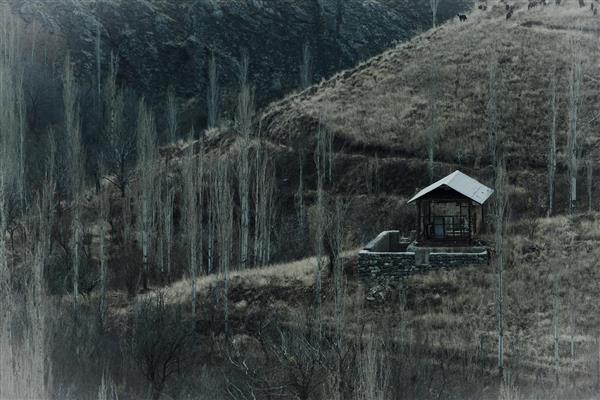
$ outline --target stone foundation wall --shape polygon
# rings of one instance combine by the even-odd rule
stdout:
[[[415,264],[415,253],[375,253],[367,251],[361,251],[359,254],[359,274],[361,278],[372,280],[396,280],[408,276],[417,272]]]
[[[477,253],[429,253],[429,261],[432,268],[433,269],[455,268],[470,265],[485,265],[489,264],[489,255],[487,251]]]
[[[489,261],[489,254],[487,250],[475,247],[476,252],[446,252],[424,251],[422,255],[412,251],[395,252],[386,250],[397,246],[392,242],[400,237],[396,231],[388,231],[381,234],[359,253],[359,274],[362,279],[378,281],[390,281],[399,280],[415,274],[425,273],[435,270],[455,268],[471,265],[487,265]]]

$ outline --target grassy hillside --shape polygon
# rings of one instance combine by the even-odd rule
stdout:
[[[597,295],[600,272],[595,265],[600,253],[598,249],[600,214],[589,214],[573,219],[562,217],[529,221],[511,226],[510,248],[505,279],[506,297],[506,367],[509,385],[500,390],[496,376],[496,359],[495,274],[492,266],[471,267],[413,277],[400,284],[373,288],[355,279],[355,252],[346,253],[343,291],[338,293],[332,279],[324,279],[321,309],[326,335],[334,337],[340,322],[335,316],[340,306],[344,311],[341,326],[345,334],[343,349],[360,359],[362,347],[372,342],[382,344],[374,353],[385,356],[380,361],[389,371],[391,380],[381,383],[391,398],[530,399],[569,399],[592,398],[597,393],[598,373],[598,336],[600,320],[593,311],[600,303]],[[280,330],[290,329],[302,332],[315,322],[315,258],[233,274],[229,282],[229,325],[235,354],[260,376],[271,370],[259,362],[266,337]],[[200,349],[220,344],[224,329],[214,301],[215,292],[222,290],[222,276],[201,277],[197,283],[201,310],[196,318],[201,331]],[[170,307],[183,307],[185,316],[190,314],[191,281],[185,279],[162,290]],[[277,364],[281,370],[267,379],[271,383],[284,381],[290,365]],[[212,360],[234,376],[240,371],[216,354]],[[315,392],[327,393],[327,383],[315,380]],[[327,338],[320,345],[325,353],[332,350]],[[501,390],[517,393],[514,397],[502,397]],[[558,343],[558,369],[555,368],[555,343]],[[324,365],[317,370],[324,374],[328,367]],[[362,379],[355,371],[348,375]]]
[[[557,75],[559,104],[559,163],[562,163],[567,129],[568,75],[572,61],[578,51],[583,57],[583,96],[578,123],[582,131],[582,151],[585,155],[597,139],[599,97],[597,76],[599,71],[597,44],[600,20],[588,7],[580,8],[575,2],[528,9],[526,1],[514,1],[515,13],[507,20],[504,2],[491,1],[486,11],[475,9],[462,24],[457,18],[331,79],[267,108],[262,116],[262,128],[270,138],[287,143],[303,143],[313,137],[320,119],[322,125],[334,133],[340,154],[350,153],[370,157],[377,153],[384,162],[393,163],[407,180],[404,184],[390,174],[382,177],[387,189],[405,194],[426,183],[424,165],[420,161],[426,159],[427,130],[437,126],[435,157],[438,177],[457,167],[472,171],[484,179],[488,176],[487,129],[490,65],[497,64],[496,79],[497,119],[500,147],[507,160],[511,176],[516,184],[539,192],[544,190],[547,141],[551,121],[550,84],[553,73]],[[435,120],[429,114],[432,101],[435,106]],[[559,189],[564,184],[559,171]],[[415,160],[416,166],[405,160]]]

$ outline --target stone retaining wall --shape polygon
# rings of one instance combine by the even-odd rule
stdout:
[[[387,231],[382,233],[359,253],[359,274],[364,280],[387,281],[399,280],[414,274],[425,273],[435,270],[455,268],[471,265],[487,265],[489,261],[489,254],[486,249],[478,248],[460,249],[474,251],[440,252],[435,252],[435,249],[423,249],[422,254],[412,251],[392,251],[398,249],[406,250],[406,246],[400,241],[400,235],[398,231]]]
[[[429,262],[433,269],[454,268],[469,265],[485,265],[489,264],[489,255],[487,251],[476,253],[429,253]]]

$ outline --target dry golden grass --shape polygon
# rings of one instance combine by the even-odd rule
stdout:
[[[595,384],[599,359],[600,315],[595,312],[600,306],[600,269],[596,266],[600,255],[600,214],[584,214],[571,218],[563,216],[540,219],[532,240],[514,232],[508,242],[508,263],[505,274],[506,340],[506,369],[520,378],[516,387],[524,398],[567,398],[572,399],[589,398]],[[385,339],[392,340],[410,348],[428,349],[422,357],[432,357],[431,364],[436,366],[438,354],[448,360],[470,359],[469,368],[478,368],[483,362],[487,377],[494,377],[496,351],[495,280],[494,265],[462,268],[411,277],[391,291],[384,302],[368,302],[364,293],[368,285],[349,279],[345,303],[344,331],[350,340],[358,340],[364,326],[370,326]],[[264,315],[276,315],[291,326],[302,324],[307,313],[315,312],[310,304],[315,292],[315,258],[243,271],[232,271],[230,275],[231,303],[231,319],[243,319],[256,314],[257,306]],[[191,281],[183,280],[162,289],[171,304],[190,305]],[[330,280],[324,277],[322,319],[326,327],[336,325],[334,298]],[[198,278],[198,295],[202,302],[213,288],[221,284],[223,276],[216,275]],[[558,322],[561,387],[554,388],[554,317]],[[121,303],[122,308],[113,310],[118,315],[125,316],[132,306]],[[575,358],[571,362],[570,341],[574,342]],[[553,313],[555,292],[558,300],[558,314]],[[570,384],[572,376],[577,380],[577,391]],[[350,258],[356,251],[352,251],[344,255]],[[382,331],[380,326],[387,326],[390,331]]]
[[[515,0],[516,11],[511,19],[507,20],[503,2],[492,0],[487,11],[474,10],[463,24],[456,19],[417,37],[301,93],[292,96],[267,108],[262,115],[262,130],[273,139],[288,143],[313,137],[319,120],[345,143],[344,151],[372,149],[384,157],[403,156],[419,160],[426,159],[426,130],[431,126],[428,111],[431,61],[439,65],[436,81],[440,86],[438,102],[440,132],[435,153],[436,161],[477,171],[488,163],[486,154],[487,132],[488,68],[493,59],[498,61],[497,86],[499,139],[508,159],[513,178],[520,186],[543,188],[546,163],[547,136],[550,124],[550,80],[556,65],[559,82],[559,164],[563,159],[562,147],[566,143],[567,113],[567,74],[573,54],[570,38],[575,38],[581,47],[584,60],[584,99],[579,122],[580,127],[591,136],[588,140],[595,142],[599,119],[594,119],[600,106],[599,87],[596,77],[600,74],[598,35],[600,31],[600,17],[594,16],[588,7],[580,8],[575,1],[569,1],[559,7],[553,5],[527,10],[527,1]]]
[[[242,284],[246,287],[258,290],[272,285],[297,286],[310,286],[314,285],[316,258],[313,257],[288,263],[277,264],[261,268],[249,269],[241,271],[230,271],[229,276],[230,284],[234,286]],[[170,285],[166,290],[169,301],[179,303],[191,302],[191,280],[185,279]],[[197,283],[197,287],[201,297],[209,288],[224,280],[223,274],[215,274],[198,278]]]
[[[533,240],[517,235],[511,236],[509,246],[509,263],[505,273],[507,364],[511,369],[518,363],[524,374],[533,380],[537,373],[550,382],[554,377],[554,298],[556,293],[558,304],[558,323],[560,350],[561,379],[566,380],[572,373],[570,350],[571,334],[575,345],[574,374],[582,386],[595,382],[598,362],[598,338],[600,334],[600,319],[596,312],[600,304],[600,269],[596,266],[600,255],[598,228],[600,224],[600,214],[580,215],[573,219],[562,216],[541,220]],[[494,266],[469,268],[414,277],[407,281],[406,289],[413,299],[407,308],[406,316],[412,329],[429,335],[442,343],[454,343],[464,350],[475,352],[481,339],[490,359],[494,359],[496,346],[495,281]],[[439,301],[434,303],[425,301],[432,298],[432,294],[439,295]]]

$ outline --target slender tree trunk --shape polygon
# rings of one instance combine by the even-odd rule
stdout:
[[[101,24],[99,16],[99,12],[98,8],[99,4],[98,0],[96,0],[96,46],[95,50],[96,56],[96,74],[97,94],[98,104],[100,104],[102,96],[102,82],[101,73],[102,69],[101,64]]]
[[[497,63],[495,58],[493,58],[490,63],[488,71],[489,75],[488,90],[487,119],[488,125],[488,145],[491,163],[494,173],[496,173],[498,164],[497,143],[497,108],[496,85],[497,79],[496,75],[497,71]]]
[[[556,385],[559,385],[560,369],[559,342],[559,306],[557,282],[554,283],[553,308],[553,327],[554,349],[554,359],[555,381]]]
[[[215,50],[211,50],[209,58],[208,71],[208,82],[209,80],[207,97],[208,111],[208,128],[213,128],[217,126],[219,115],[218,109],[219,99],[218,78],[216,57],[214,51]]]
[[[178,122],[178,109],[174,86],[170,86],[167,93],[167,102],[166,106],[167,122],[167,143],[173,143],[177,140]]]
[[[439,120],[438,111],[438,105],[440,93],[439,70],[438,65],[436,60],[432,60],[430,64],[429,100],[429,126],[427,130],[428,167],[429,180],[430,184],[434,179],[434,154],[437,138],[439,133],[438,118]]]
[[[569,123],[568,152],[567,151],[569,178],[569,211],[572,216],[575,213],[577,205],[577,184],[579,149],[578,138],[579,134],[577,126],[581,92],[582,70],[581,61],[578,50],[576,48],[572,64],[569,73],[569,105],[568,103]]]
[[[255,243],[254,249],[255,255],[255,265],[263,266],[269,263],[271,252],[271,241],[272,221],[274,210],[273,198],[274,184],[275,179],[273,171],[273,167],[269,159],[267,151],[259,148],[256,153],[256,167],[254,196],[255,208],[255,231],[254,229]]]
[[[200,212],[198,201],[198,179],[197,175],[198,171],[197,164],[197,159],[194,154],[194,142],[192,133],[189,143],[184,166],[184,184],[185,208],[186,222],[185,227],[187,238],[189,272],[189,276],[191,283],[191,296],[192,316],[194,317],[196,312],[197,294],[197,277],[198,273],[197,258],[198,224],[198,216]]]
[[[194,142],[192,138],[187,152],[184,169],[184,188],[186,219],[186,225],[189,253],[189,270],[191,283],[192,299],[192,315],[195,317],[197,301],[197,278],[199,273],[202,269],[203,258],[202,254],[203,250],[203,229],[202,222],[203,200],[204,151],[203,146],[201,146],[197,155],[194,154]]]
[[[140,99],[138,110],[137,145],[138,160],[137,167],[139,186],[138,194],[139,208],[137,218],[141,235],[142,257],[142,289],[147,292],[149,285],[149,278],[151,239],[154,227],[155,217],[154,210],[155,194],[155,170],[158,157],[156,128],[153,114],[147,107],[144,99]]]
[[[506,221],[506,215],[508,204],[508,199],[506,191],[506,174],[503,163],[500,163],[496,175],[496,187],[495,194],[496,198],[495,205],[495,225],[496,275],[497,275],[496,302],[498,345],[498,368],[501,377],[504,369],[504,317],[505,313],[504,294],[504,261],[505,246],[504,242]]]
[[[600,336],[596,336],[596,354],[597,358],[596,363],[596,390],[598,391],[600,388]]]
[[[172,275],[172,254],[174,230],[173,213],[175,202],[175,193],[173,188],[169,186],[169,182],[167,180],[166,195],[165,193],[166,198],[163,206],[163,227],[164,231],[163,233],[165,245],[164,246],[165,268],[168,281],[171,281]]]
[[[69,193],[72,204],[72,235],[71,239],[73,294],[75,304],[77,305],[79,293],[79,282],[80,250],[82,233],[80,202],[80,195],[83,188],[83,161],[82,156],[83,152],[81,142],[81,126],[79,113],[78,96],[78,87],[75,81],[73,68],[71,64],[71,57],[67,55],[64,68],[63,83],[64,123],[64,127],[67,138],[68,159]]]
[[[300,84],[301,82],[300,88],[305,89],[309,87],[312,83],[312,61],[310,48],[310,44],[307,42],[305,42],[302,49],[302,62],[300,66]]]
[[[558,103],[557,105],[557,80],[556,71],[553,72],[551,84],[551,109],[552,115],[550,132],[549,136],[548,161],[548,202],[547,215],[552,216],[554,209],[555,186],[557,162],[557,141],[556,137],[557,131]]]
[[[240,135],[240,146],[238,156],[238,189],[240,204],[240,227],[239,231],[240,255],[240,268],[245,270],[249,265],[249,259],[248,255],[249,245],[250,221],[250,180],[251,176],[250,169],[250,153],[251,139],[255,109],[254,108],[254,90],[250,86],[247,80],[248,68],[248,58],[244,57],[242,61],[241,79],[240,92],[238,97],[237,124]]]
[[[590,155],[586,160],[587,184],[588,206],[588,212],[591,213],[593,209],[593,162]]]
[[[577,386],[576,385],[575,356],[575,334],[576,330],[575,321],[576,314],[575,299],[575,295],[574,290],[571,286],[569,296],[569,306],[570,310],[569,314],[570,336],[570,362],[571,378],[573,387]]]
[[[23,74],[21,73],[17,76],[15,88],[15,100],[17,112],[17,118],[19,142],[18,155],[18,163],[19,167],[17,180],[18,184],[17,187],[18,197],[20,201],[19,210],[21,213],[25,212],[26,192],[25,181],[26,177],[25,162],[26,157],[25,150],[26,128],[26,109],[25,96],[23,88]]]
[[[105,192],[100,194],[100,213],[101,217],[100,226],[100,247],[99,251],[100,261],[100,296],[99,313],[100,329],[103,330],[105,324],[107,308],[107,296],[108,252],[106,240],[107,234],[107,226],[109,223],[110,198],[108,193]]]
[[[322,127],[321,123],[319,123],[315,153],[315,161],[317,173],[317,195],[316,206],[317,214],[315,223],[316,225],[316,242],[315,247],[317,264],[316,267],[316,294],[317,316],[319,324],[319,335],[321,335],[322,323],[321,309],[322,293],[322,273],[324,266],[324,243],[326,239],[326,232],[325,228],[326,222],[325,182],[327,178],[328,164],[328,152],[329,132]]]
[[[47,378],[51,367],[48,344],[48,319],[51,303],[47,298],[45,290],[45,262],[49,256],[55,187],[53,180],[54,153],[50,142],[48,162],[46,166],[46,176],[41,177],[36,196],[30,205],[24,182],[25,153],[24,148],[24,114],[22,62],[26,61],[27,51],[23,48],[21,39],[24,34],[18,21],[12,17],[8,8],[0,7],[0,305],[0,395],[2,399],[45,399],[51,397],[50,383]],[[27,217],[18,221],[27,233],[27,242],[23,245],[8,242],[7,233],[11,216],[10,210],[16,207],[19,214],[27,209]],[[69,170],[66,177],[71,178]]]
[[[436,27],[437,17],[437,13],[439,2],[441,0],[430,0],[430,6],[432,14],[432,25],[434,29]]]
[[[229,163],[225,160],[218,160],[213,182],[216,208],[217,213],[215,221],[217,236],[219,271],[223,278],[224,288],[223,300],[224,308],[224,320],[226,337],[229,336],[229,275],[231,260],[231,253],[233,245],[233,196],[231,191],[229,175]]]
[[[297,218],[298,224],[298,239],[299,237],[298,245],[303,246],[306,240],[306,212],[304,198],[304,167],[305,155],[304,150],[300,150],[299,153],[298,164],[299,162],[298,177],[298,187],[295,195],[296,209]]]

